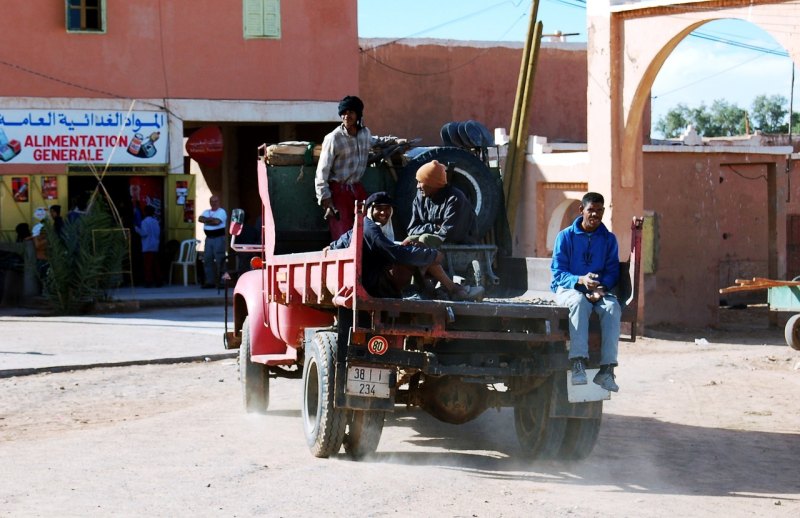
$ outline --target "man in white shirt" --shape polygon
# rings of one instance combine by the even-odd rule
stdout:
[[[213,288],[221,284],[221,277],[225,272],[225,260],[227,244],[225,228],[227,221],[226,211],[221,207],[218,195],[212,195],[209,201],[211,208],[204,211],[197,220],[204,224],[205,241],[204,252],[204,260],[205,282],[201,288]]]

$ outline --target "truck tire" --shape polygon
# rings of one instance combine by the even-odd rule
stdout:
[[[313,455],[320,458],[326,458],[337,453],[342,445],[347,424],[347,410],[334,408],[335,382],[335,363],[337,344],[337,334],[333,332],[318,332],[307,346],[303,374],[304,389],[302,414],[306,441]]]
[[[420,166],[434,159],[444,164],[453,163],[455,173],[449,182],[463,192],[471,202],[476,212],[477,235],[480,239],[493,227],[501,202],[501,189],[496,175],[478,158],[469,151],[452,147],[436,147],[418,155],[407,164],[399,174],[395,190],[395,206],[393,224],[396,235],[404,238],[410,221],[412,203],[417,193],[416,173]]]
[[[525,456],[538,459],[550,459],[557,456],[563,443],[567,419],[550,417],[550,404],[553,387],[553,375],[548,380],[514,407],[514,417],[517,436]]]
[[[785,341],[790,347],[796,350],[800,350],[800,314],[796,314],[789,318],[785,327]]]
[[[266,414],[269,404],[269,380],[267,365],[251,362],[251,341],[249,321],[249,316],[244,319],[242,330],[242,339],[238,357],[239,371],[244,407],[248,413]]]
[[[344,441],[344,447],[346,452],[354,459],[358,460],[374,453],[377,449],[381,436],[385,419],[385,412],[381,411],[352,410],[348,422],[348,429]]]
[[[601,425],[601,418],[582,419],[574,418],[567,419],[564,440],[558,455],[559,459],[572,460],[580,460],[589,456],[593,449],[598,438]]]

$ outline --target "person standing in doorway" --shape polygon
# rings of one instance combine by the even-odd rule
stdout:
[[[53,223],[53,227],[58,238],[64,240],[64,221],[61,215],[61,205],[52,205],[49,210]]]
[[[154,286],[159,287],[162,285],[158,256],[160,241],[160,225],[155,216],[155,209],[149,205],[145,207],[145,217],[142,221],[140,226],[135,227],[135,231],[141,236],[141,243],[143,258],[143,270],[145,287],[149,288]]]
[[[212,195],[209,199],[211,208],[204,211],[198,219],[204,226],[205,239],[204,256],[204,263],[205,281],[202,288],[210,288],[219,287],[222,282],[221,277],[225,273],[226,239],[225,226],[227,222],[227,213],[220,205],[220,201],[218,195]]]

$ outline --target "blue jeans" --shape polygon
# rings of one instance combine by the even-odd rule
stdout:
[[[589,320],[592,310],[599,315],[602,334],[600,365],[617,365],[618,343],[620,333],[621,307],[615,296],[611,294],[607,295],[595,303],[590,302],[583,293],[577,290],[559,287],[556,293],[555,300],[558,305],[569,307],[570,354],[569,359],[589,357],[588,337],[589,331]]]
[[[204,262],[205,284],[219,284],[221,281],[221,277],[225,269],[225,258],[227,243],[225,235],[217,237],[207,237],[205,241],[204,252]]]

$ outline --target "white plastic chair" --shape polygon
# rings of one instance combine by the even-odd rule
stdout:
[[[172,279],[173,271],[176,266],[182,266],[183,274],[183,285],[188,287],[188,282],[189,268],[195,268],[195,284],[197,280],[196,262],[197,254],[197,246],[200,240],[192,239],[181,241],[177,259],[171,263],[169,277],[169,284],[172,285]]]

